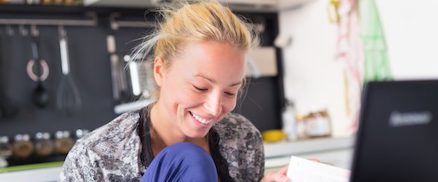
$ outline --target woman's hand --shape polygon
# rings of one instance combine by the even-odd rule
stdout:
[[[278,171],[276,172],[271,172],[265,175],[261,181],[262,182],[290,182],[289,178],[286,175],[288,168],[288,166],[286,166],[282,168]]]

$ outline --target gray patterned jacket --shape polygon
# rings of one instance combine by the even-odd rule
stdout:
[[[139,116],[138,112],[129,112],[121,115],[105,125],[95,130],[78,141],[69,153],[65,161],[60,177],[59,181],[84,181],[88,182],[93,181],[139,181],[145,169],[140,160],[142,145],[137,131]],[[252,123],[242,116],[237,114],[228,114],[224,119],[213,127],[218,134],[220,139],[219,146],[219,151],[228,164],[229,176],[237,182],[244,181],[258,181],[263,177],[264,169],[264,153],[262,140],[259,132]]]

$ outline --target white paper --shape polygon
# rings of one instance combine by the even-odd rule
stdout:
[[[292,181],[295,182],[349,182],[350,171],[345,169],[332,166],[314,161],[292,156],[289,165],[287,173],[288,178]]]

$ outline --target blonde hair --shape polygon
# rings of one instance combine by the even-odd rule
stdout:
[[[245,51],[247,51],[258,45],[258,40],[251,25],[235,15],[229,8],[222,5],[214,0],[194,1],[188,2],[183,0],[176,4],[163,8],[160,12],[163,17],[164,22],[158,26],[157,30],[153,34],[143,37],[145,41],[136,48],[134,55],[134,59],[143,58],[153,52],[153,56],[161,58],[164,63],[167,67],[171,65],[170,58],[176,55],[181,49],[185,43],[196,41],[215,41],[226,42]]]

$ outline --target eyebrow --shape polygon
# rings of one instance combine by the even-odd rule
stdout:
[[[211,82],[214,83],[216,83],[216,81],[210,78],[208,78],[208,77],[201,74],[198,74],[194,76],[199,77],[206,79]],[[229,85],[229,87],[232,87],[237,86],[242,84],[242,81],[238,81],[240,82],[236,82]]]

